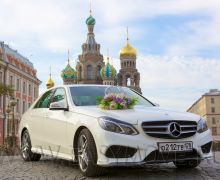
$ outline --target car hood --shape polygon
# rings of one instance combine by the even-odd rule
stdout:
[[[84,106],[82,107],[76,107],[74,108],[74,112],[75,112],[87,115],[98,118],[98,117],[105,116],[111,117],[119,120],[127,122],[131,124],[138,124],[138,122],[149,121],[174,120],[189,120],[198,122],[200,120],[200,116],[191,113],[183,112],[179,112],[171,110],[163,109],[159,107],[155,107],[137,106],[136,105],[134,109],[120,110],[102,110],[96,106]]]

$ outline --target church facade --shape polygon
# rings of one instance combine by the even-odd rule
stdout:
[[[133,89],[140,93],[141,93],[140,82],[140,74],[136,67],[136,60],[137,54],[136,49],[131,46],[129,42],[128,35],[127,37],[125,45],[120,51],[119,55],[120,59],[120,69],[118,74],[116,70],[109,62],[109,56],[105,64],[103,56],[100,51],[101,45],[96,42],[95,38],[94,29],[96,21],[92,15],[90,10],[90,15],[86,20],[86,24],[88,29],[87,38],[86,42],[82,44],[82,53],[78,57],[78,61],[75,68],[71,67],[69,57],[68,62],[66,67],[62,70],[61,75],[64,84],[97,84],[112,85],[125,86]],[[48,88],[53,87],[54,83],[50,76],[46,84]]]

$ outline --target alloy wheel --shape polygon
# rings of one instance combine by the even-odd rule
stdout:
[[[22,142],[21,147],[22,155],[24,159],[28,158],[28,153],[30,149],[29,141],[29,137],[27,133],[24,133],[22,137]]]
[[[88,153],[87,151],[88,145],[86,136],[82,134],[79,139],[78,144],[78,157],[79,165],[81,169],[81,170],[85,172],[87,170],[89,161],[88,158]]]

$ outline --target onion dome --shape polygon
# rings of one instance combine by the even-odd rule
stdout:
[[[92,16],[91,13],[90,15],[86,20],[86,24],[89,25],[95,25],[96,21],[95,20]]]
[[[48,89],[53,87],[54,86],[54,82],[51,77],[52,76],[50,76],[46,83],[46,85]]]
[[[53,87],[54,86],[54,82],[51,77],[51,68],[50,66],[50,71],[49,78],[46,83],[47,90],[48,89],[49,89]]]
[[[128,39],[127,38],[126,43],[125,47],[124,47],[120,49],[120,53],[118,54],[120,54],[120,58],[127,57],[136,58],[137,54],[136,49],[132,47],[129,43]]]
[[[69,59],[68,58],[68,63],[66,67],[61,71],[61,76],[64,82],[67,81],[74,81],[74,80],[76,77],[76,71],[71,67],[69,63]]]
[[[103,80],[105,79],[114,80],[116,76],[117,73],[115,67],[114,69],[113,65],[110,65],[109,60],[109,58],[105,66],[103,67],[102,68],[100,71],[101,76]]]

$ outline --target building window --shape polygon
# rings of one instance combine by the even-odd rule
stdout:
[[[27,93],[26,92],[26,84],[27,83],[23,82],[23,94]]]
[[[100,72],[102,67],[99,65],[97,67],[97,79],[101,79],[101,73]]]
[[[0,96],[0,108],[2,108],[2,96]]]
[[[31,88],[31,84],[29,84],[28,93],[29,96],[31,96],[32,89]]]
[[[3,82],[2,78],[3,80],[3,74],[4,73],[0,72],[0,83],[4,83]]]
[[[23,113],[24,113],[26,109],[26,105],[24,100],[23,103],[23,105],[22,110],[23,108]]]
[[[16,82],[17,86],[16,84],[17,91],[20,91],[20,81],[21,80],[17,79],[17,84]]]
[[[38,88],[34,87],[34,99],[36,99],[38,95],[37,94],[37,89]]]
[[[17,99],[16,110],[17,113],[21,112],[20,111],[20,103],[19,99]]]
[[[215,100],[212,96],[211,100],[211,104],[214,104],[215,102]]]
[[[10,86],[13,86],[13,76],[10,76],[10,81],[9,82]]]
[[[28,103],[28,107],[30,108],[31,104],[32,103]]]
[[[92,78],[92,67],[93,66],[89,65],[87,67],[87,79],[91,80]]]
[[[216,124],[216,120],[213,116],[212,120],[212,124]]]
[[[217,135],[217,127],[212,127],[212,135]]]
[[[211,110],[212,113],[215,113],[215,107],[212,107]]]

